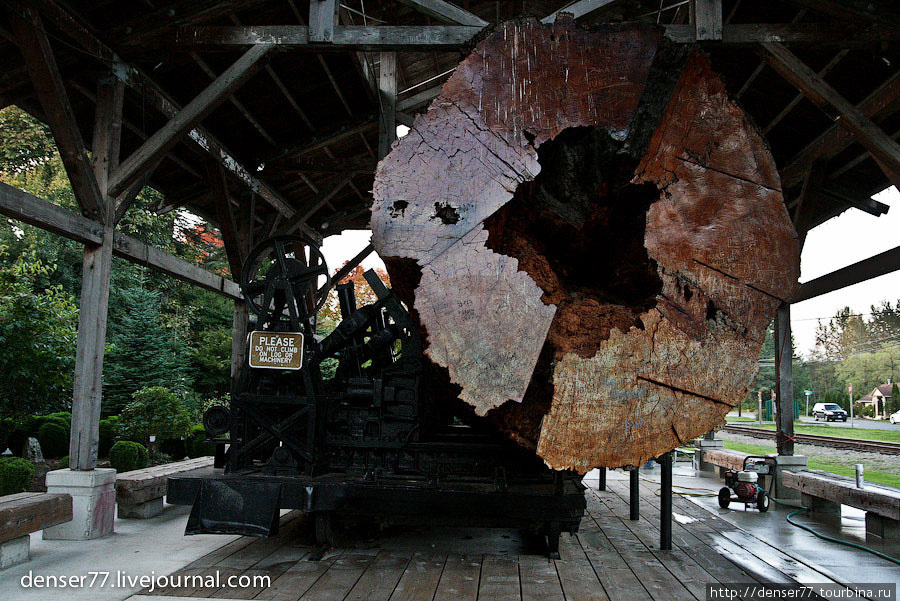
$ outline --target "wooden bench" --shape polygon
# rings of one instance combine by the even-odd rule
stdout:
[[[801,503],[813,513],[840,514],[840,505],[847,505],[866,511],[866,532],[868,536],[884,539],[900,539],[900,489],[868,483],[862,488],[857,488],[855,479],[817,470],[783,471],[782,481],[785,486],[801,491]]]
[[[171,476],[213,466],[213,457],[201,457],[193,459],[156,466],[117,474],[115,487],[119,518],[135,518],[144,519],[153,517],[161,513],[163,509],[163,499],[167,491],[167,480]]]
[[[721,448],[707,448],[702,451],[702,462],[710,464],[718,467],[720,476],[724,474],[725,471],[730,470],[740,471],[743,467],[743,463],[745,458],[750,455],[749,453]]]
[[[28,560],[30,547],[30,533],[55,525],[71,521],[73,517],[73,508],[72,497],[67,494],[53,494],[37,492],[24,492],[12,495],[0,496],[0,568],[5,568]]]

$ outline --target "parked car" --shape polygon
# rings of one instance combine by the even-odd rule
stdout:
[[[840,420],[846,422],[848,418],[848,414],[838,405],[834,403],[816,403],[813,408],[813,416],[816,421],[823,419],[827,421],[835,421]],[[900,421],[900,417],[898,417],[898,421]]]
[[[889,416],[889,419],[891,424],[895,424],[900,423],[900,411],[897,411]]]

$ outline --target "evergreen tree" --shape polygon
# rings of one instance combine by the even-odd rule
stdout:
[[[189,385],[177,347],[164,325],[160,315],[161,298],[158,292],[135,286],[118,292],[118,304],[109,336],[110,346],[105,359],[104,372],[104,412],[116,413],[129,403],[136,391],[146,387],[162,386],[174,391],[185,391]]]

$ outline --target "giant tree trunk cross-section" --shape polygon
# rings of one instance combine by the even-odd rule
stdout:
[[[532,20],[503,23],[462,62],[428,110],[377,167],[372,220],[375,247],[385,259],[396,290],[407,301],[427,338],[427,354],[450,392],[521,445],[534,449],[551,468],[586,471],[592,468],[637,465],[715,427],[744,395],[757,370],[757,359],[766,329],[778,304],[794,294],[798,273],[798,242],[783,203],[778,175],[766,146],[699,51],[666,46],[659,30],[630,24],[586,30],[565,19],[547,26]]]

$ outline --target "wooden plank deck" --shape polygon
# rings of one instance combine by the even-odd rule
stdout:
[[[674,497],[673,551],[659,551],[657,483],[641,482],[641,520],[629,521],[627,480],[609,480],[607,492],[587,491],[588,512],[578,533],[561,537],[561,560],[550,561],[533,542],[510,530],[414,529],[388,533],[379,539],[329,551],[318,561],[308,561],[313,548],[309,522],[298,511],[283,517],[280,535],[271,539],[241,538],[195,561],[172,576],[201,575],[223,581],[229,576],[270,576],[269,587],[183,586],[154,591],[154,595],[280,601],[599,601],[704,601],[706,583],[763,583],[800,584],[834,581],[826,570],[808,565],[739,529],[684,497]]]

